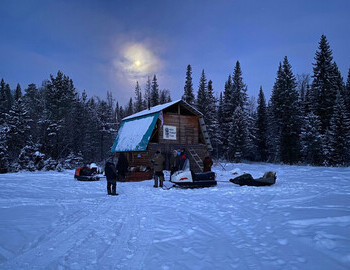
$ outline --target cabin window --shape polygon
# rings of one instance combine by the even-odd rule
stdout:
[[[157,121],[157,124],[156,124],[151,136],[150,141],[150,142],[155,143],[159,143],[159,124]]]

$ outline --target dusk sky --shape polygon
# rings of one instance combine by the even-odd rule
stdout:
[[[201,69],[205,70],[208,79],[212,79],[215,92],[223,91],[225,81],[232,72],[236,61],[240,60],[244,80],[248,87],[248,94],[256,96],[261,84],[268,98],[275,79],[278,63],[288,56],[295,74],[312,73],[312,64],[321,34],[326,35],[333,51],[333,55],[345,80],[350,66],[350,0],[325,1],[321,0],[301,0],[285,1],[281,0],[183,1],[130,1],[13,1],[1,0],[0,5],[0,76],[14,88],[19,82],[24,90],[30,82],[40,86],[42,81],[61,70],[73,80],[78,91],[86,90],[89,96],[95,95],[104,98],[107,91],[111,91],[116,99],[123,105],[134,93],[136,79],[144,87],[147,76],[157,75],[161,89],[169,89],[174,100],[180,98],[183,93],[185,78],[186,66],[191,63],[193,70],[193,85],[197,93]]]

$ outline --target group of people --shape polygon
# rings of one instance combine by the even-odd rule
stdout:
[[[116,192],[116,181],[123,181],[129,166],[128,161],[124,153],[120,153],[116,165],[114,163],[112,158],[107,161],[105,165],[105,173],[107,181],[107,191],[108,195],[118,195]],[[163,171],[165,168],[165,159],[160,150],[157,150],[154,157],[151,161],[153,165],[154,171],[154,188],[163,187],[164,177]],[[170,158],[170,167],[171,175],[180,170],[184,170],[186,165],[186,161],[188,158],[184,148],[177,150],[173,150],[172,154]],[[214,163],[207,152],[203,162],[204,167],[203,172],[211,171],[211,167]]]

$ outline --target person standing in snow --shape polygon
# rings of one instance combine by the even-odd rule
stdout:
[[[204,169],[203,167],[203,172],[210,172],[211,170],[212,164],[213,166],[213,161],[210,156],[208,152],[207,152],[205,157],[203,161]]]
[[[179,170],[179,160],[180,162],[178,152],[177,150],[173,150],[173,153],[170,158],[170,166],[171,172],[170,176],[171,175],[175,172]]]
[[[128,172],[128,170],[129,164],[127,159],[124,153],[123,152],[119,154],[119,156],[118,161],[116,166],[118,177],[118,181],[123,181],[125,178],[126,172]]]
[[[187,160],[187,156],[185,152],[185,150],[183,147],[181,150],[180,157],[179,166],[179,170],[184,170],[185,161]]]
[[[107,181],[107,194],[110,195],[117,195],[116,191],[116,187],[117,175],[116,168],[112,160],[108,160],[105,165],[105,173]]]
[[[157,150],[154,158],[152,161],[154,168],[154,187],[157,188],[158,186],[158,178],[159,180],[159,186],[162,187],[163,187],[164,175],[163,171],[164,169],[164,158],[160,151],[158,150]]]

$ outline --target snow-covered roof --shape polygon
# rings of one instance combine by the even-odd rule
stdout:
[[[199,111],[184,101],[180,99],[178,100],[163,104],[152,107],[150,109],[146,109],[144,110],[129,116],[122,119],[123,121],[126,120],[127,120],[154,113],[159,112],[171,106],[180,102],[182,102],[186,107],[200,115],[203,115]]]
[[[149,115],[140,116],[136,119],[130,120],[126,120],[124,119],[119,130],[118,134],[112,147],[111,152],[116,152],[139,151],[145,151],[153,131],[155,125],[159,116],[159,111]]]

